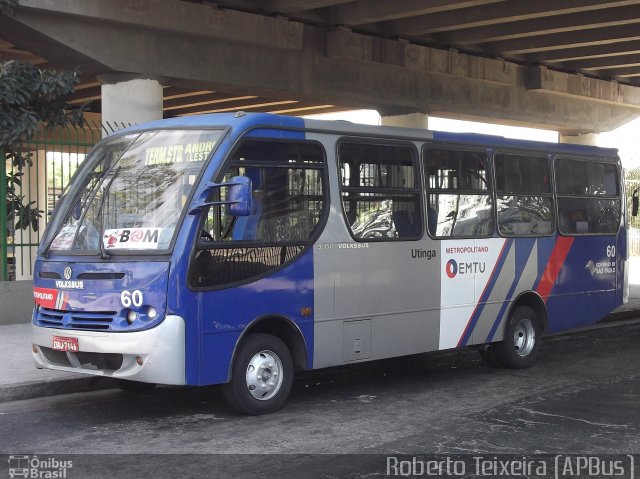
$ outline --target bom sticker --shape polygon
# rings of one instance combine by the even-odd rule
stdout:
[[[103,242],[106,249],[157,249],[161,228],[132,228],[130,229],[106,229],[103,236]]]

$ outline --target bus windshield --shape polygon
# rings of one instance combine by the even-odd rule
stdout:
[[[89,252],[123,250],[167,250],[172,240],[176,227],[189,195],[203,166],[223,134],[222,130],[159,130],[117,137],[100,145],[75,178],[76,184],[68,193],[75,196],[66,202],[66,210],[56,213],[63,218],[49,247],[50,251]]]

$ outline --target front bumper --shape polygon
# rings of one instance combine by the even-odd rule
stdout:
[[[185,371],[185,321],[179,316],[169,315],[157,326],[146,331],[113,333],[39,327],[33,325],[32,341],[38,352],[32,352],[37,367],[111,377],[150,383],[181,385],[186,384]],[[78,337],[79,353],[54,351],[51,347],[53,336]],[[138,364],[138,357],[142,360],[142,365]]]

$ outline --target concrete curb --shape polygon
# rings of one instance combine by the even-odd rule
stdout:
[[[81,392],[86,392],[104,389],[111,389],[117,387],[117,380],[110,378],[98,376],[88,376],[69,379],[58,379],[39,382],[34,381],[21,383],[0,387],[0,403],[14,401]]]
[[[546,336],[556,336],[571,335],[577,333],[602,329],[629,326],[637,324],[640,324],[640,312],[636,311],[631,315],[626,315],[623,313],[616,313],[616,316],[610,315],[595,324],[570,330],[547,334]]]
[[[615,311],[611,313],[596,324],[599,324],[619,321],[636,318],[640,318],[640,310],[631,309],[633,310],[623,310]]]

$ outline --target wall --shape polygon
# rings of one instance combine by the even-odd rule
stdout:
[[[32,281],[0,281],[0,325],[26,323],[30,322],[34,303],[33,302]]]

